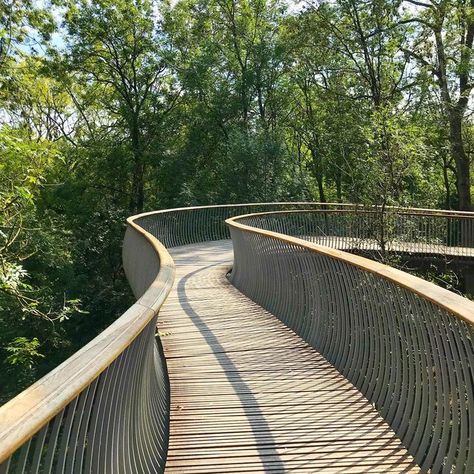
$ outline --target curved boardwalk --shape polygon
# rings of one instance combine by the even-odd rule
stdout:
[[[232,263],[231,242],[221,241],[176,248],[171,252],[177,265],[176,285],[160,313],[159,322],[171,383],[171,420],[167,473],[206,473],[284,472],[293,471],[309,473],[330,472],[420,472],[392,431],[363,396],[319,354],[275,317],[244,296],[228,282],[225,275]]]

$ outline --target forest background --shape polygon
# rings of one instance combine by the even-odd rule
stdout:
[[[473,79],[474,0],[338,0],[311,2],[272,0],[185,0],[177,1],[127,0],[67,1],[1,0],[0,13],[0,403],[7,400],[76,351],[119,316],[132,301],[121,267],[121,247],[126,217],[144,210],[199,204],[302,200],[472,210],[471,166],[474,150]]]

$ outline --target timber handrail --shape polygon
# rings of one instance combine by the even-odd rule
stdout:
[[[390,281],[410,291],[450,312],[461,320],[474,326],[474,301],[443,288],[433,283],[416,276],[382,263],[360,256],[340,250],[313,243],[303,239],[272,231],[250,226],[239,222],[250,217],[291,213],[313,212],[314,211],[281,211],[254,213],[233,217],[226,220],[229,227],[239,229],[246,232],[258,234],[301,247],[323,255],[342,261]],[[471,214],[474,219],[474,213]]]
[[[0,408],[0,473],[44,470],[60,472],[61,468],[79,471],[95,467],[105,473],[121,472],[117,463],[124,462],[124,472],[139,471],[148,472],[164,465],[167,447],[167,418],[169,414],[169,391],[166,367],[159,339],[155,337],[158,312],[173,284],[174,264],[166,248],[195,243],[229,238],[229,231],[224,220],[239,214],[297,210],[347,214],[351,217],[381,212],[380,207],[335,203],[284,202],[217,205],[178,208],[145,213],[128,218],[123,251],[124,268],[137,302],[110,326],[66,361]],[[472,324],[472,303],[464,299],[460,309],[460,297],[394,269],[372,262],[373,274],[391,281],[404,278],[406,289],[417,286],[417,294],[453,313],[468,324]],[[474,213],[386,207],[385,213],[466,220],[474,222]],[[358,269],[366,265],[365,259],[303,241],[306,245],[313,246],[332,258],[349,258]],[[279,241],[296,246],[298,239],[280,235]]]
[[[293,222],[284,219],[285,213],[274,212],[244,215],[228,219],[234,250],[234,263],[229,279],[241,292],[278,317],[328,360],[371,401],[398,436],[424,472],[474,472],[474,302],[415,276],[366,258],[316,244],[284,233],[286,224],[291,231]],[[266,225],[265,216],[275,219],[279,232],[258,227]]]
[[[388,205],[383,207],[379,205],[331,202],[318,202],[298,201],[286,202],[282,201],[280,202],[263,202],[247,203],[225,204],[198,206],[189,206],[145,212],[133,217],[144,217],[171,212],[182,211],[192,211],[210,209],[224,209],[248,207],[249,206],[256,207],[260,206],[264,207],[281,206],[294,206],[296,209],[290,209],[278,211],[268,211],[269,212],[289,212],[295,210],[304,212],[306,209],[297,209],[297,206],[316,206],[321,209],[312,209],[316,211],[332,211],[331,207],[337,208],[341,210],[362,210],[383,212],[392,211],[399,213],[411,213],[415,215],[429,216],[456,217],[464,217],[474,219],[474,212],[470,211],[462,211],[409,207]],[[266,213],[267,211],[261,211],[253,214],[259,214]]]
[[[159,271],[152,283],[143,295],[117,320],[90,342],[61,364],[0,408],[0,463],[6,460],[21,446],[75,399],[117,359],[132,343],[152,319],[166,298],[173,285],[175,269],[173,260],[163,245],[148,232],[134,222],[138,216],[127,218],[127,224],[150,244],[159,259]]]
[[[271,211],[265,211],[252,213],[254,216],[270,214],[301,213],[346,213],[349,211],[357,211],[357,213],[379,214],[386,213],[392,213],[398,215],[404,215],[426,217],[446,217],[474,219],[474,212],[462,211],[434,210],[419,208],[388,206],[382,210],[379,206],[338,203],[327,203],[318,205],[322,207],[318,209],[298,209]],[[155,211],[144,215],[152,215],[158,213]],[[235,217],[245,217],[243,215]],[[182,208],[185,209],[194,209],[192,208]],[[297,204],[305,204],[303,203],[294,203]],[[211,208],[214,206],[208,206]]]

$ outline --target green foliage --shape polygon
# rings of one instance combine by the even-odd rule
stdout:
[[[313,2],[296,11],[282,0],[182,0],[177,2],[146,0],[56,0],[52,2],[4,2],[0,8],[0,342],[1,401],[8,399],[73,353],[117,318],[132,301],[121,264],[121,247],[127,215],[140,211],[175,206],[231,202],[294,200],[346,201],[389,205],[455,207],[460,204],[462,154],[473,160],[474,126],[467,112],[472,86],[472,45],[466,32],[474,19],[467,3],[444,0],[429,8],[420,6],[417,17],[405,2],[348,0]],[[440,58],[445,60],[445,75],[440,69]]]
[[[5,349],[9,354],[6,359],[7,363],[20,366],[24,369],[32,369],[35,358],[42,358],[45,356],[39,353],[37,349],[39,348],[40,344],[37,338],[34,338],[30,340],[24,337],[16,337]]]

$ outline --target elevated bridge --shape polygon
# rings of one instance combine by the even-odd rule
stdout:
[[[144,214],[129,219],[123,250],[124,267],[137,301],[125,314],[80,351],[0,409],[0,473],[121,473],[366,472],[474,472],[474,302],[406,273],[346,251],[377,251],[470,261],[474,255],[474,214],[410,209],[381,210],[350,205],[306,203],[273,203],[185,208]]]

